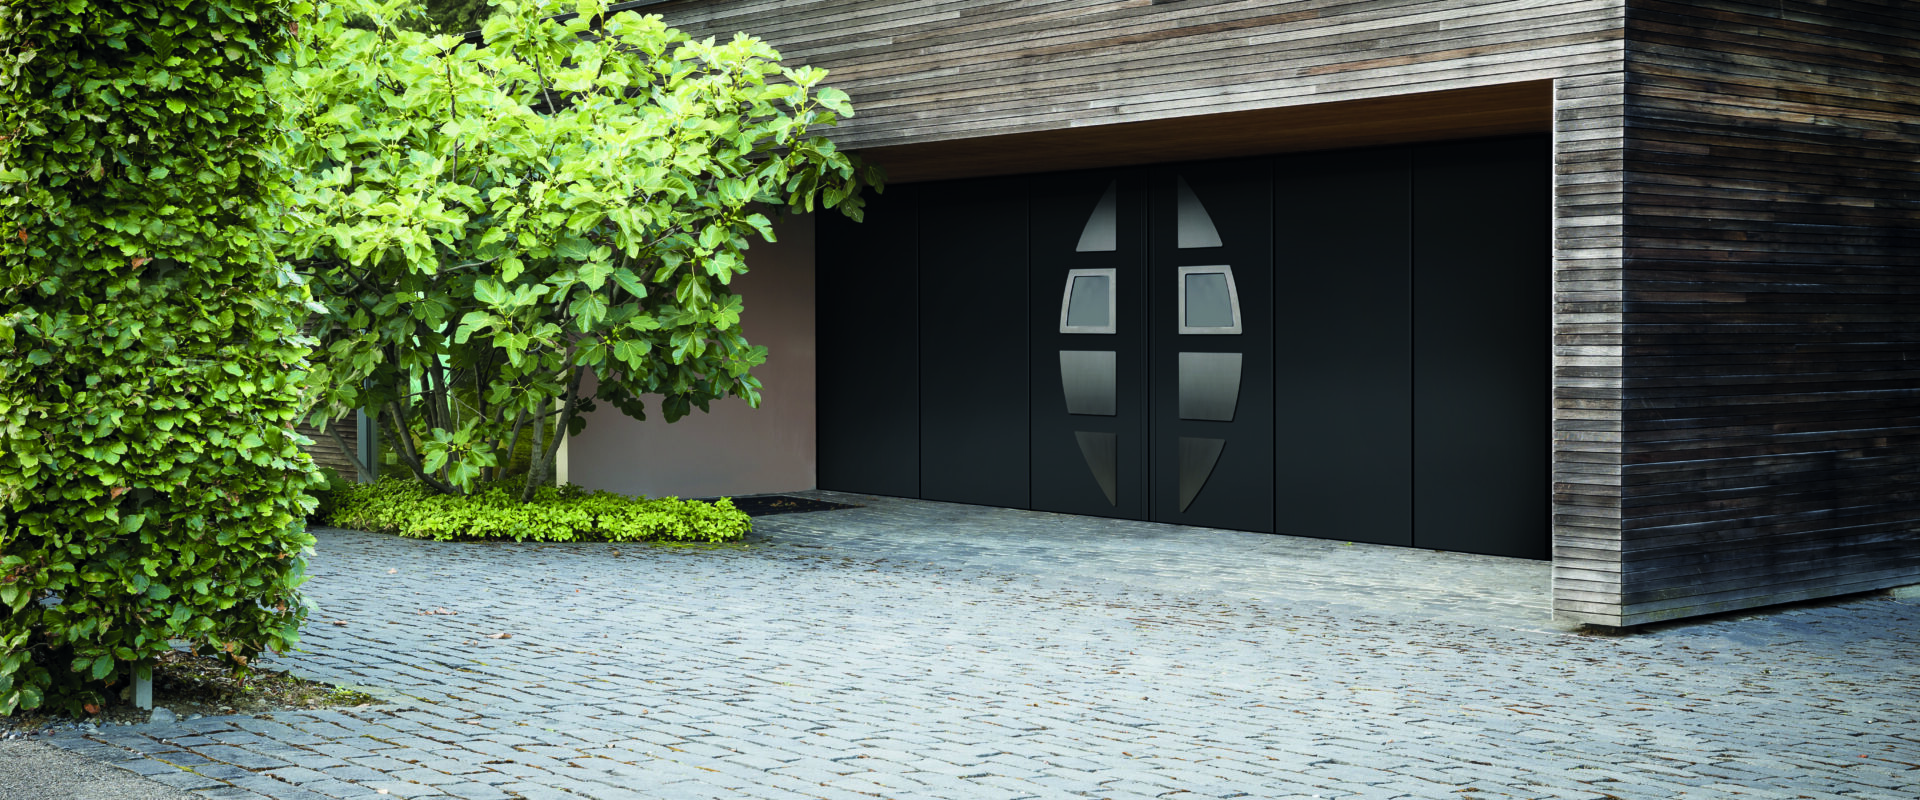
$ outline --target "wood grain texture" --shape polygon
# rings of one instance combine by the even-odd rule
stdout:
[[[1173,152],[1190,159],[1210,159],[1503,136],[1548,132],[1552,123],[1552,81],[1530,81],[1492,86],[1205,115],[868,148],[863,155],[887,166],[889,181],[906,183],[983,175],[1000,175],[1161,163]]]
[[[1622,468],[1618,438],[1623,429],[1624,383],[1618,375],[1626,359],[1617,329],[1622,293],[1625,122],[1622,112],[1623,74],[1617,71],[1567,78],[1556,82],[1554,109],[1554,255],[1553,442],[1553,591],[1556,616],[1615,626],[1623,579],[1620,563]]]
[[[307,424],[296,425],[296,432],[313,441],[302,449],[310,455],[317,466],[331,468],[350,481],[357,480],[358,473],[349,454],[342,451],[333,436]],[[357,416],[350,416],[344,419],[332,422],[329,429],[338,431],[350,446],[357,446]]]
[[[1920,301],[1920,179],[1913,170],[1920,125],[1920,6],[1900,0],[1629,0],[1626,123],[1617,363],[1563,364],[1564,378],[1618,383],[1624,396],[1614,433],[1620,463],[1618,623],[1626,625],[1920,582]]]
[[[723,0],[658,4],[643,9],[696,36],[722,36],[745,30],[772,43],[788,62],[830,69],[828,83],[850,92],[859,116],[842,122],[832,135],[841,146],[893,157],[912,153],[885,149],[942,141],[991,139],[1051,132],[1054,138],[1003,140],[1011,147],[995,157],[963,159],[986,167],[1026,146],[1072,146],[1059,132],[1531,82],[1608,69],[1620,54],[1619,0],[1289,0],[1186,0],[1172,3],[1143,0],[1035,0],[1031,2],[902,0]],[[1427,140],[1543,131],[1544,103],[1536,101],[1530,128],[1516,129],[1505,119],[1457,121],[1458,126],[1494,125],[1477,133],[1437,134]],[[1314,147],[1386,144],[1419,139],[1332,141]],[[1233,151],[1179,154],[1159,161],[1245,154]],[[1266,153],[1294,149],[1282,136]]]

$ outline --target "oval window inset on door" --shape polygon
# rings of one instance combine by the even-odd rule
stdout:
[[[1112,334],[1117,332],[1116,316],[1115,277],[1116,270],[1112,268],[1072,270],[1068,272],[1063,298],[1059,331],[1063,333]]]
[[[1241,334],[1242,323],[1236,288],[1230,267],[1222,265],[1183,267],[1178,269],[1178,314],[1179,334]]]

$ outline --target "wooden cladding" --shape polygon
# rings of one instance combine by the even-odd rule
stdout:
[[[1552,82],[1534,81],[1495,86],[1208,115],[871,148],[863,155],[886,166],[891,182],[912,182],[965,177],[1135,165],[1164,162],[1170,152],[1189,158],[1220,158],[1502,136],[1548,132],[1552,123]]]
[[[1597,271],[1588,298],[1615,302],[1615,312],[1590,302],[1597,324],[1562,327],[1562,352],[1603,352],[1611,358],[1562,362],[1560,380],[1608,387],[1586,398],[1594,416],[1562,422],[1562,444],[1602,458],[1581,463],[1619,481],[1607,498],[1571,480],[1562,483],[1566,528],[1581,533],[1560,569],[1556,605],[1564,615],[1626,625],[1920,581],[1920,244],[1920,180],[1912,169],[1920,128],[1920,6],[1900,1],[1631,0],[1628,7],[1629,55],[1621,99],[1624,122],[1619,272]]]
[[[1179,2],[1073,0],[1046,2],[816,0],[812,2],[725,0],[654,5],[670,23],[698,37],[748,31],[778,47],[787,61],[829,68],[829,83],[850,92],[859,116],[842,122],[833,137],[845,148],[865,148],[1065,130],[1545,80],[1609,68],[1620,53],[1618,0],[1463,2],[1456,0],[1190,0]],[[1476,136],[1539,131],[1538,127],[1479,130]],[[1365,139],[1332,143],[1329,147],[1395,143]]]
[[[298,433],[310,439],[314,443],[303,448],[312,458],[317,467],[332,468],[348,481],[358,480],[358,472],[354,465],[353,455],[342,450],[339,444],[330,433],[326,433],[317,428],[303,423],[295,427]],[[329,431],[338,431],[348,446],[357,446],[357,415],[351,415],[343,419],[330,423]]]

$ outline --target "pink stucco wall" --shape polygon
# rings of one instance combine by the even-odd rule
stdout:
[[[750,494],[810,489],[816,486],[814,228],[811,215],[776,221],[777,243],[757,242],[748,252],[749,272],[733,282],[745,305],[741,323],[749,342],[770,348],[767,362],[753,372],[763,383],[762,407],[753,410],[737,398],[714,402],[706,415],[697,411],[669,426],[658,414],[657,398],[648,399],[648,422],[635,421],[604,405],[589,417],[585,430],[567,443],[567,480],[587,487],[637,495],[682,497]]]

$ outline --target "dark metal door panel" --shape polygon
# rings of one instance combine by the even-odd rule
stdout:
[[[819,486],[824,489],[908,497],[919,497],[919,417],[916,198],[919,186],[892,187],[883,195],[868,195],[864,223],[855,223],[834,210],[817,215],[817,465]]]
[[[1414,149],[1415,546],[1425,548],[1531,558],[1549,558],[1551,531],[1551,338],[1550,145],[1544,137],[1418,146]]]
[[[953,182],[927,187],[920,196],[919,352],[921,498],[1019,508],[1029,507],[1028,408],[1027,179],[1023,177]],[[890,397],[876,397],[873,402],[890,402]]]
[[[1037,510],[1144,520],[1147,513],[1146,469],[1145,172],[1108,171],[1040,175],[1033,178],[1029,232],[1032,504]]]
[[[1274,530],[1272,255],[1272,192],[1269,159],[1254,159],[1157,167],[1149,171],[1150,227],[1148,286],[1149,383],[1151,395],[1151,449],[1148,456],[1152,485],[1151,519],[1162,522],[1269,532]]]
[[[1275,167],[1276,523],[1280,533],[1405,546],[1413,544],[1412,286],[1411,150],[1402,147],[1287,156],[1276,160]]]

